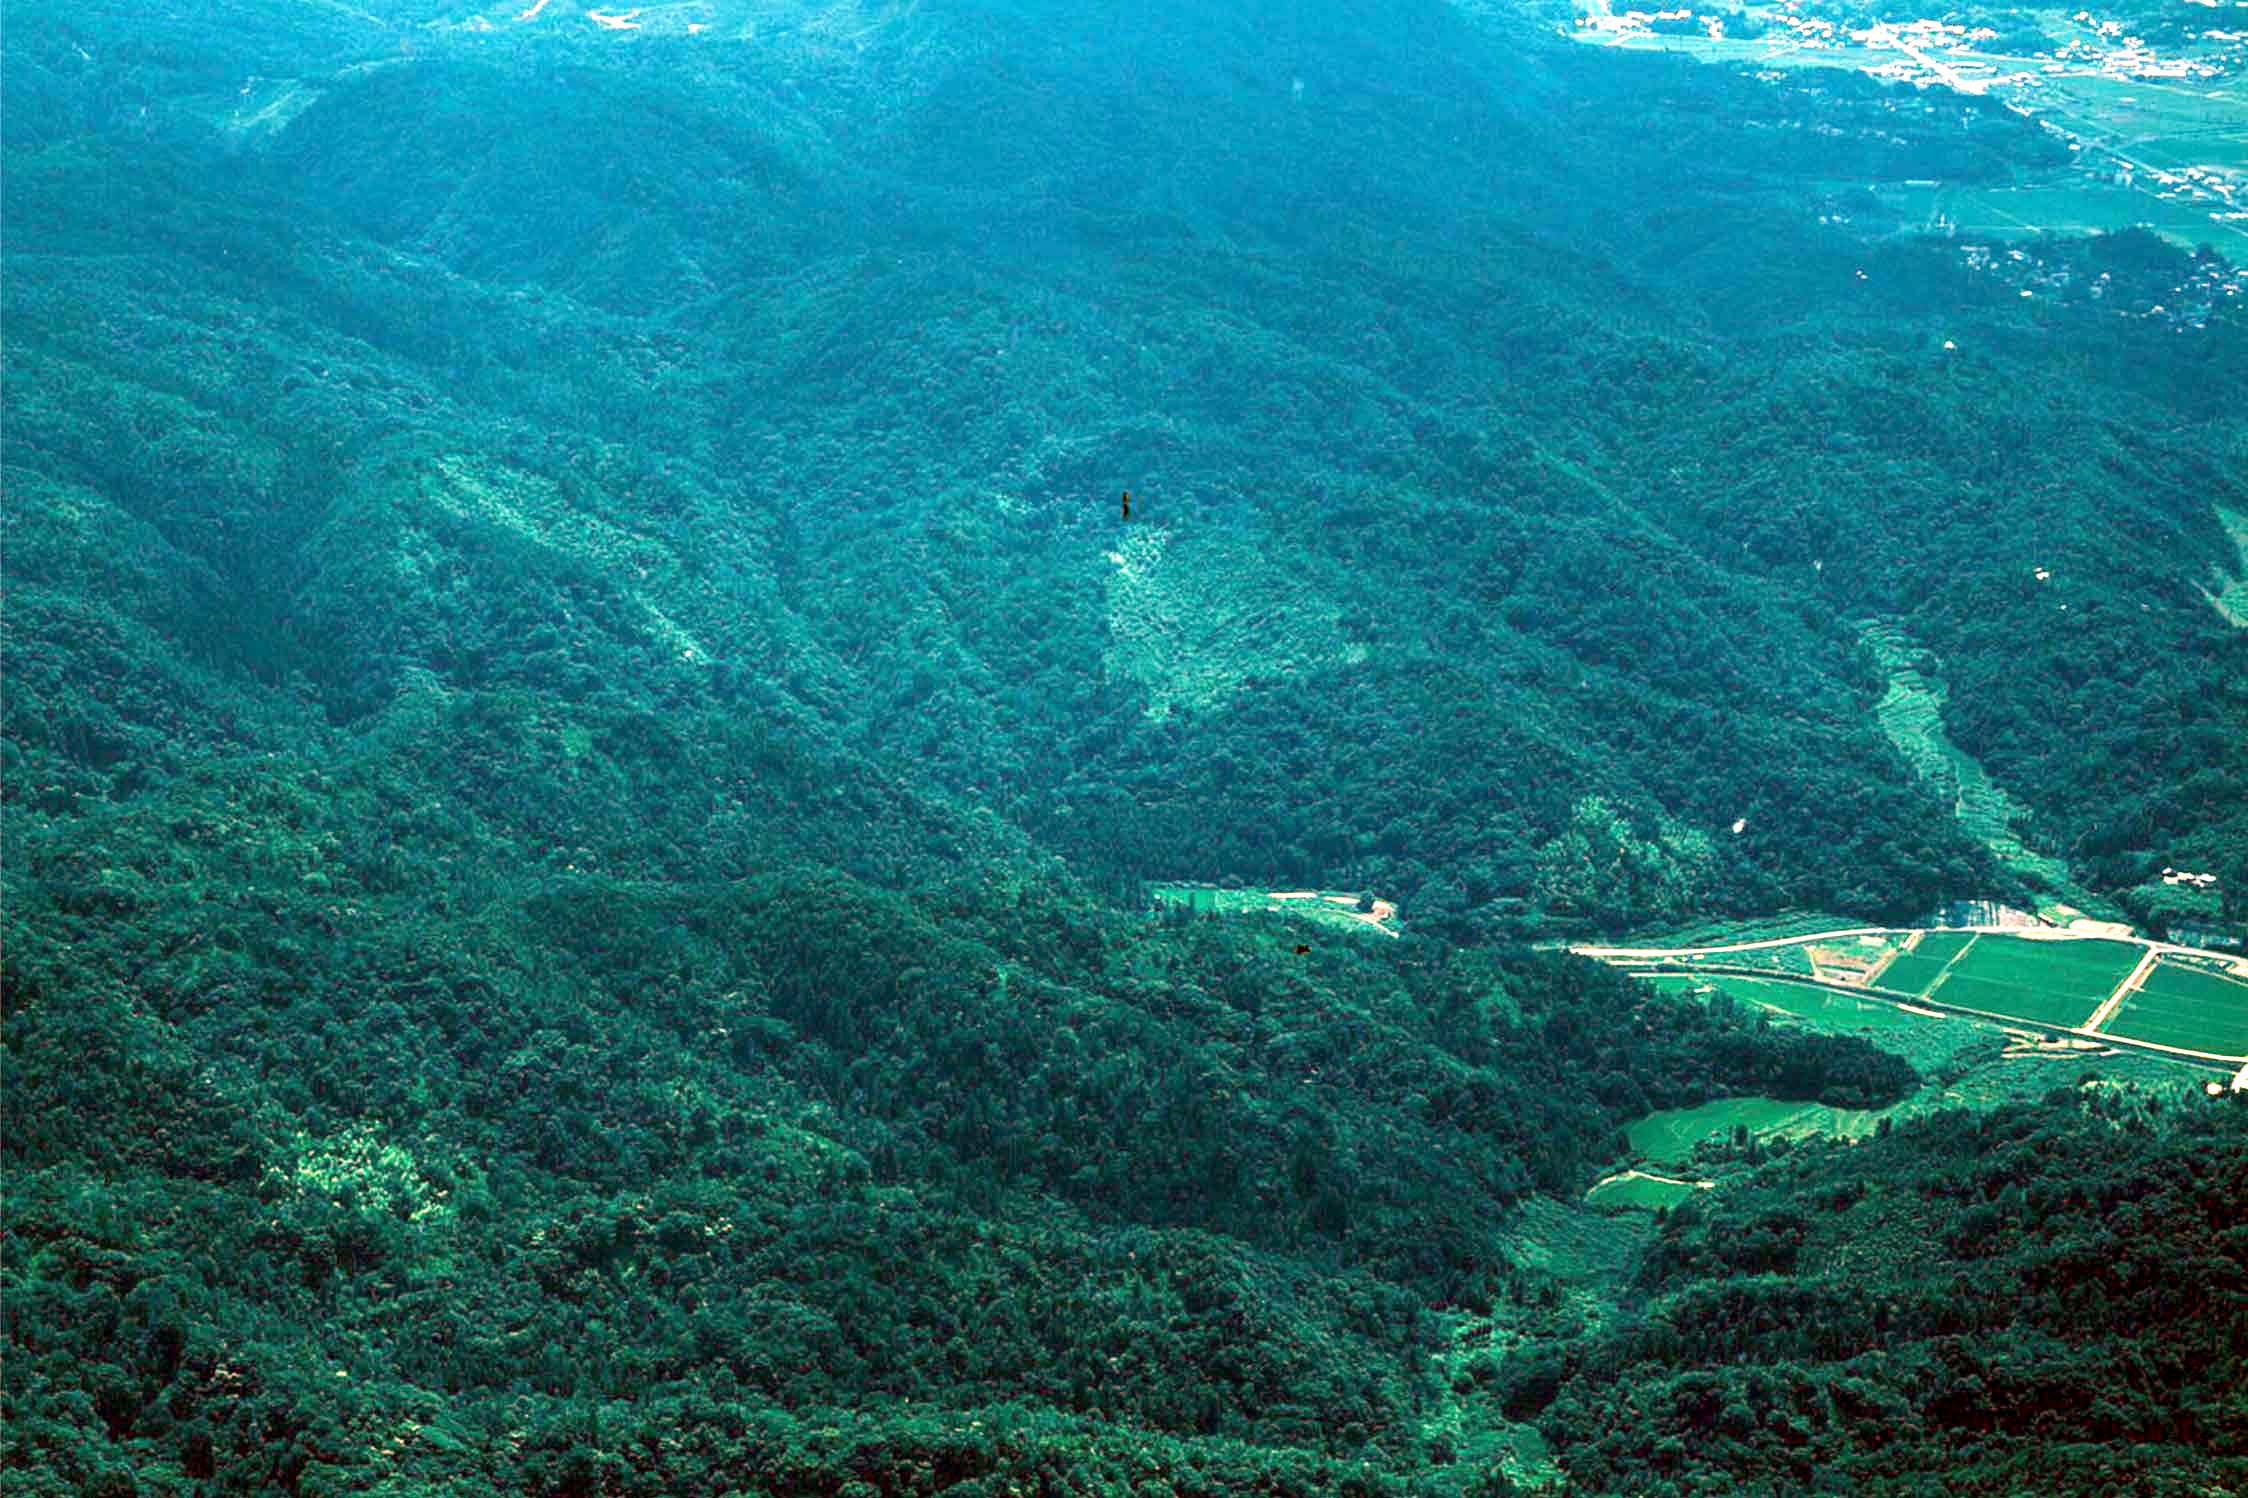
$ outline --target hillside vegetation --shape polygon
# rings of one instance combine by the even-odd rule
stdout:
[[[2038,899],[2066,871],[2124,908],[2172,863],[2218,873],[2217,918],[2248,914],[2248,640],[2207,597],[2237,572],[2248,351],[2237,316],[2188,339],[1993,282],[1942,243],[1862,242],[1808,206],[1835,181],[1880,174],[1998,179],[2053,149],[2021,121],[1969,101],[1582,54],[1433,3],[1153,4],[1098,18],[1035,1],[709,7],[611,31],[574,9],[22,3],[0,62],[7,604],[0,705],[6,1485],[26,1493],[1241,1491],[1497,1492],[1540,1475],[1602,1492],[1793,1481],[1759,1437],[1650,1457],[1688,1416],[1595,1387],[1609,1367],[1732,1386],[1807,1351],[1751,1338],[1719,1375],[1644,1325],[1717,1270],[1687,1251],[1747,1207],[1624,1227],[1576,1206],[1649,1112],[1734,1096],[1877,1108],[1919,1082],[1895,1054],[1656,994],[1532,943],[1804,910],[1903,922],[1947,898]],[[2239,1480],[2239,1337],[2199,1327],[2196,1380],[2145,1380],[2118,1417],[1974,1448],[1948,1413],[1880,1466],[1854,1426],[1813,1449],[1867,1491],[1971,1469],[2002,1488],[2066,1443],[2087,1475],[2159,1437],[2196,1482]],[[2060,1098],[2006,1121],[2087,1167],[2210,1178],[2242,1144],[2226,1115],[2104,1119]],[[1153,910],[1155,880],[1376,892],[1400,905],[1400,940]],[[1980,767],[2010,838],[1955,815],[1951,788],[1898,744],[1864,619],[1893,620],[1946,692],[1918,733]],[[2243,1248],[2172,1188],[2138,1192],[2150,1268],[2237,1296]],[[1855,1161],[1952,1171],[1957,1119],[1758,1179],[1817,1232]],[[2117,1294],[1974,1334],[2082,1339],[2087,1359],[2169,1334]],[[2042,262],[2168,286],[2188,258],[2127,236],[2037,247]],[[1904,1351],[1851,1374],[1889,1411],[1926,1369]],[[1911,1218],[1944,1243],[1987,1214],[1947,1188]],[[1463,1317],[1552,1373],[1462,1356]],[[2060,1249],[2009,1236],[2011,1274]]]

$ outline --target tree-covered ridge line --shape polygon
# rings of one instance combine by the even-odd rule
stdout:
[[[679,675],[682,685],[691,688],[705,682],[712,690],[724,694],[748,675],[732,652],[713,652],[715,659],[700,664],[688,657],[683,665],[677,654],[677,634],[670,634],[669,638],[658,625],[707,616],[712,606],[731,596],[740,601],[744,587],[759,591],[750,593],[751,598],[760,598],[760,607],[767,613],[767,631],[762,638],[748,637],[734,650],[785,650],[791,659],[813,656],[819,641],[844,633],[851,624],[837,620],[835,630],[810,630],[799,625],[792,629],[788,619],[773,619],[770,597],[757,579],[771,575],[782,595],[803,594],[806,590],[794,583],[794,574],[801,569],[787,564],[793,550],[795,558],[803,558],[803,541],[791,547],[791,536],[801,532],[787,516],[778,517],[778,531],[767,531],[771,535],[769,542],[758,544],[758,532],[740,533],[740,526],[729,524],[723,534],[732,544],[748,544],[754,548],[742,558],[742,565],[726,565],[718,593],[713,595],[710,558],[695,558],[695,553],[688,551],[688,539],[710,534],[709,524],[698,524],[694,510],[667,523],[673,562],[660,562],[655,594],[645,587],[645,578],[636,578],[632,587],[619,587],[605,578],[593,578],[593,576],[582,576],[584,565],[575,556],[558,556],[554,562],[540,562],[539,572],[553,577],[546,589],[554,603],[523,602],[531,605],[532,615],[547,614],[544,629],[527,619],[519,623],[505,620],[480,622],[472,613],[467,619],[447,619],[447,614],[459,614],[462,606],[484,613],[512,592],[519,592],[519,579],[502,585],[462,569],[478,565],[467,558],[444,566],[461,583],[475,583],[463,604],[388,626],[387,642],[391,648],[409,647],[408,660],[416,657],[443,667],[451,657],[466,649],[485,657],[491,653],[477,645],[477,634],[497,628],[505,637],[518,637],[528,627],[531,637],[555,639],[555,643],[566,643],[566,619],[558,619],[558,604],[564,616],[583,616],[571,607],[571,594],[584,594],[584,589],[597,589],[604,596],[588,601],[599,608],[592,614],[589,622],[626,635],[622,642],[632,654],[628,666],[620,664],[619,669],[645,676],[648,669],[669,675]],[[553,509],[553,506],[571,506],[571,495],[581,495],[575,505],[587,501],[614,504],[614,491],[609,486],[628,486],[643,500],[657,497],[673,484],[677,484],[677,476],[667,485],[661,475],[651,475],[643,463],[637,473],[630,465],[608,472],[600,488],[584,488],[584,481],[573,478],[573,470],[563,469],[560,479],[539,479],[536,468],[518,468],[517,463],[541,460],[533,457],[533,452],[513,452],[511,467],[497,470],[484,460],[464,468],[461,460],[435,453],[415,458],[411,448],[386,459],[366,459],[349,471],[362,475],[362,484],[388,499],[378,499],[372,511],[362,511],[328,524],[308,524],[308,547],[323,549],[331,546],[362,547],[369,539],[391,544],[391,547],[405,547],[405,543],[422,551],[461,549],[463,544],[480,544],[474,531],[463,531],[463,526],[488,526],[493,517],[488,504],[477,504],[482,495],[508,493],[508,500],[521,514],[524,497]],[[1614,688],[1598,682],[1596,675],[1603,665],[1597,658],[1589,661],[1589,639],[1585,637],[1585,623],[1570,623],[1571,639],[1569,639],[1569,655],[1560,655],[1553,666],[1541,666],[1540,655],[1547,655],[1547,659],[1553,659],[1550,647],[1522,638],[1517,630],[1507,630],[1498,641],[1514,652],[1532,652],[1522,668],[1513,668],[1515,675],[1523,675],[1535,701],[1511,704],[1515,716],[1535,721],[1550,712],[1553,698],[1566,691],[1571,674],[1580,679],[1580,691],[1592,691],[1593,702],[1586,702],[1556,726],[1557,731],[1544,734],[1540,753],[1562,746],[1588,732],[1604,733],[1597,723],[1587,725],[1586,716],[1607,714],[1607,700],[1614,695]],[[1006,726],[989,721],[989,710],[978,697],[990,689],[976,687],[979,675],[970,663],[1004,648],[1052,648],[1052,626],[1062,621],[1052,614],[1052,605],[1043,605],[1036,612],[1025,610],[1019,617],[1023,622],[1046,626],[1038,637],[1009,639],[1009,634],[992,634],[989,625],[979,625],[976,633],[961,645],[966,654],[954,659],[960,659],[960,666],[971,668],[971,674],[961,685],[970,687],[972,695],[963,701],[959,687],[937,700],[911,693],[894,697],[886,718],[898,722],[926,723],[934,712],[939,723],[952,711],[962,711],[962,709],[976,713],[976,718],[982,718],[982,724],[962,724],[962,727],[971,727],[971,733],[954,736],[919,729],[899,746],[942,752],[942,741],[973,742],[977,732],[988,737]],[[987,544],[1005,547],[1011,526],[960,519],[945,523],[948,533],[938,533],[930,539],[938,543],[933,555],[917,547],[917,567],[925,567],[934,561],[946,569],[968,566]],[[321,599],[330,596],[330,589],[388,586],[393,562],[382,562],[374,575],[366,571],[366,562],[339,559],[339,565],[330,565],[330,562],[311,562],[306,568],[315,578],[326,578],[326,585],[309,588],[304,605],[316,624],[324,607]],[[1575,808],[1587,793],[1607,792],[1612,799],[1613,785],[1603,785],[1608,770],[1597,780],[1590,775],[1576,796],[1569,796],[1563,787],[1560,797],[1548,793],[1543,806],[1535,808],[1529,834],[1531,841],[1550,841],[1566,830]],[[1789,740],[1801,740],[1801,724],[1788,722],[1786,731],[1774,724],[1774,736],[1761,741],[1758,749],[1747,749],[1744,745],[1737,745],[1742,720],[1711,720],[1706,713],[1696,713],[1700,721],[1693,731],[1704,734],[1715,723],[1736,744],[1714,758],[1769,758],[1769,752],[1788,753]],[[360,678],[337,683],[337,690],[348,693],[330,711],[352,711],[353,702],[375,702],[386,691],[396,691],[396,665],[378,666],[385,674],[360,682]],[[1290,544],[1302,544],[1303,547],[1332,542],[1350,534],[1351,511],[1330,511],[1323,530],[1317,524],[1303,524],[1292,532]],[[1116,730],[1125,737],[1132,759],[1163,755],[1162,743],[1146,740],[1146,729],[1137,726],[1137,713],[1129,701],[1116,704],[1122,720]],[[1577,560],[1568,563],[1569,570],[1598,567],[1620,587],[1628,587],[1630,574],[1621,574],[1610,562],[1610,544],[1586,537]],[[1379,807],[1383,789],[1354,789],[1342,807],[1304,807],[1304,812],[1340,810],[1344,816],[1358,816],[1360,823],[1371,821],[1371,816],[1395,816]],[[1133,821],[1154,827],[1164,838],[1172,835],[1162,831],[1162,798],[1144,792],[1126,795],[1125,809],[1133,813]],[[366,661],[366,666],[355,666],[355,674],[369,670],[369,666],[375,666],[375,658],[367,651],[329,648],[330,641],[317,641],[322,648],[307,648],[301,653],[332,672],[340,658]],[[1378,691],[1369,705],[1393,714],[1398,708],[1441,718],[1443,707],[1414,700],[1421,688],[1414,688],[1414,697],[1398,700],[1396,691]],[[1742,809],[1736,795],[1727,806],[1721,795],[1701,797],[1694,813],[1705,825],[1729,823]],[[1280,872],[1302,876],[1317,872],[1317,868],[1308,868],[1314,861],[1333,861],[1338,853],[1349,858],[1349,843],[1331,847],[1323,854],[1315,842],[1311,848],[1298,848],[1292,864]],[[1493,875],[1470,875],[1468,883],[1496,889],[1499,896],[1509,900],[1535,894],[1535,888],[1512,884],[1519,893],[1504,893],[1508,879],[1522,879],[1522,875],[1507,875],[1502,868],[1493,868]],[[1457,596],[1457,587],[1465,582],[1468,587],[1476,587],[1473,578],[1457,578],[1457,569],[1445,569],[1445,574],[1439,574],[1439,578],[1430,578],[1430,584],[1435,595],[1431,602],[1441,607],[1446,598]],[[1412,649],[1412,642],[1374,636],[1370,654],[1377,658],[1369,670],[1380,670],[1379,661],[1397,658],[1400,643],[1421,656],[1421,650],[1434,650],[1434,643]],[[1102,695],[1115,695],[1116,682],[1101,682],[1089,660],[1079,669],[1089,674],[1084,685],[1077,688],[1078,693],[1094,693],[1093,702],[1098,702]],[[1515,540],[1515,546],[1548,556],[1562,549],[1562,542],[1551,535]],[[961,619],[955,600],[959,589],[946,589],[953,596],[934,596],[921,606],[933,614],[949,614],[951,619]],[[1742,908],[1787,902],[1789,886],[1779,886],[1774,893],[1741,895]],[[1383,567],[1398,567],[1398,565],[1409,565],[1407,558],[1389,558],[1378,553],[1353,556],[1353,565],[1369,567],[1369,565],[1383,565]],[[1189,799],[1189,807],[1207,807],[1212,798],[1225,795],[1225,786],[1194,787],[1199,794]],[[1093,841],[1112,842],[1118,837],[1100,818],[1087,825],[1098,830],[1079,841],[1093,844]],[[928,630],[935,630],[935,639],[942,639],[944,625],[907,625],[912,630],[906,639],[922,639],[924,643],[934,643]],[[851,659],[863,659],[871,650],[883,650],[877,641],[851,641],[845,637]],[[1774,711],[1793,711],[1784,688],[1772,688],[1761,700],[1774,704]],[[1608,671],[1620,666],[1635,667],[1632,691],[1645,691],[1646,668],[1640,661],[1620,661]],[[665,548],[665,531],[655,531],[640,543],[642,548],[653,547],[650,555],[660,559]],[[1552,628],[1551,619],[1558,619],[1556,614],[1519,614],[1529,628]],[[1090,592],[1096,578],[1086,578],[1075,586],[1088,607],[1098,607],[1097,594]],[[535,534],[524,537],[538,547],[561,549],[550,525],[548,535]],[[1815,808],[1803,805],[1786,805],[1778,813],[1779,818],[1799,820]],[[1679,682],[1679,691],[1700,691],[1709,684],[1698,668],[1695,676]],[[1494,846],[1497,841],[1513,843],[1504,828],[1494,828],[1481,837],[1481,846]],[[1472,856],[1470,850],[1458,850],[1469,857],[1441,857],[1446,850],[1436,845],[1442,864],[1452,864],[1454,868],[1468,864]],[[316,473],[323,466],[333,466],[334,458],[303,454],[297,461],[308,461]],[[373,621],[354,611],[341,628],[362,630]],[[1194,771],[1194,762],[1204,755],[1200,745],[1181,745],[1194,758],[1187,760],[1188,770],[1200,779],[1200,771]],[[1861,760],[1853,773],[1860,781],[1883,774]],[[617,463],[605,450],[592,450],[583,459],[592,463]],[[1927,893],[1913,896],[1907,905],[1905,896],[1892,898],[1900,909],[1927,902]],[[1031,766],[1008,777],[1017,782],[1042,778]],[[1253,719],[1242,725],[1253,732],[1257,738],[1266,738],[1271,731]],[[800,686],[810,686],[812,675],[809,670],[790,670]],[[883,717],[867,725],[878,736],[890,738],[892,731],[883,728]],[[687,598],[707,598],[701,605],[688,605],[688,612],[679,612],[681,594]],[[1281,827],[1281,834],[1292,844],[1303,832]],[[1364,615],[1358,629],[1373,628],[1378,616]],[[1879,756],[1879,749],[1869,739],[1861,756]],[[736,622],[745,617],[740,614],[741,603],[726,605]],[[578,666],[575,675],[581,682],[591,682],[586,666]],[[1850,837],[1847,824],[1834,828],[1830,837]],[[1866,848],[1863,862],[1879,859],[1879,848]],[[989,769],[972,781],[989,788]],[[1635,614],[1619,614],[1619,624],[1627,628]],[[1426,875],[1414,875],[1412,868],[1402,868],[1408,883]],[[1490,623],[1475,623],[1474,628],[1488,635],[1493,626]],[[839,713],[842,705],[832,702],[832,693],[824,693],[830,700],[830,713]],[[998,618],[1012,623],[1012,610],[1001,611]],[[1225,770],[1225,758],[1215,758],[1214,769]],[[1813,889],[1797,902],[1809,902],[1819,891]],[[1649,795],[1648,792],[1630,792],[1632,802]],[[1367,524],[1376,524],[1376,511],[1367,512]],[[645,562],[628,562],[645,575]],[[1529,580],[1531,587],[1548,587],[1537,578]],[[1767,826],[1769,815],[1750,820]],[[1351,628],[1351,614],[1344,614],[1344,628]],[[624,560],[611,551],[611,566]],[[1895,877],[1912,877],[1901,870],[1891,870]],[[463,625],[471,631],[467,638],[459,639]],[[1012,756],[995,761],[1002,770]],[[708,498],[696,503],[707,514]],[[697,639],[702,632],[688,630],[689,639]],[[1045,833],[1054,834],[1054,823],[1045,824]],[[546,670],[546,679],[555,679],[555,669]],[[645,521],[633,527],[645,535]],[[916,668],[920,678],[926,679],[926,668]],[[544,448],[553,448],[553,439],[544,439]],[[1502,588],[1507,574],[1496,574]],[[1624,895],[1623,904],[1630,910],[1630,897]],[[863,576],[863,565],[854,568],[854,573]],[[312,439],[303,439],[303,445],[317,445]],[[294,628],[303,629],[303,623],[290,621]],[[1865,739],[1864,729],[1851,729]],[[548,570],[560,567],[560,577]],[[1488,900],[1488,895],[1479,895],[1477,902]],[[845,655],[845,650],[836,647],[836,655]],[[1631,837],[1643,837],[1643,832],[1634,832]],[[1367,852],[1388,852],[1370,847]],[[1490,749],[1477,749],[1477,753],[1490,753]],[[1636,730],[1640,725],[1633,721],[1629,726]],[[1130,849],[1134,844],[1127,840],[1123,845]],[[1666,774],[1675,774],[1675,767],[1666,770]],[[98,459],[106,464],[116,458]],[[562,508],[562,515],[569,515],[569,508]],[[1239,713],[1241,706],[1226,710]],[[522,670],[522,666],[510,666],[510,670]],[[1806,766],[1802,774],[1813,774]],[[1387,552],[1395,549],[1385,542]],[[819,598],[816,589],[809,596]],[[1382,776],[1394,783],[1394,776]],[[1189,870],[1189,873],[1203,873],[1203,870]],[[1424,514],[1434,518],[1434,510]],[[1422,856],[1418,864],[1428,864]],[[1822,795],[1819,801],[1831,801]],[[287,638],[288,632],[277,630]],[[1632,718],[1643,718],[1638,712]],[[969,601],[977,601],[970,593]],[[1376,788],[1384,781],[1376,780]],[[664,651],[663,646],[675,647]],[[380,524],[369,524],[369,522],[380,522]]]
[[[2171,861],[2217,870],[2239,915],[2243,645],[2198,590],[2237,561],[2210,505],[2242,511],[2239,325],[2163,338],[1975,270],[1947,247],[1857,240],[1802,205],[1870,171],[2008,173],[2047,148],[2010,118],[1933,97],[1900,114],[1872,84],[1793,85],[1490,42],[1437,5],[1155,6],[1132,23],[934,1],[841,45],[814,23],[683,52],[661,38],[479,39],[414,6],[363,14],[237,0],[193,13],[34,5],[1,58],[8,609],[0,719],[7,1195],[0,1468],[24,1492],[1006,1490],[1505,1492],[1492,1450],[1534,1446],[1512,1349],[1577,1369],[1645,1351],[1643,1303],[1692,1288],[1629,1275],[1644,1227],[1571,1207],[1649,1111],[1747,1095],[1878,1106],[1916,1085],[1897,1055],[1664,998],[1520,942],[1801,908],[1894,921],[1956,895],[2027,896],[1883,734],[1860,619],[1894,615],[1949,685],[1944,728],[2031,812],[2022,839],[2122,891]],[[1294,930],[1155,916],[1148,880],[1223,879],[1396,894],[1407,934],[1298,952]],[[1540,1426],[1579,1487],[1644,1490],[1630,1411],[1577,1420],[1578,1384]],[[2192,265],[2127,238],[2038,246],[2040,262],[2156,289]],[[1869,1488],[1983,1460],[1944,1437]],[[2187,1172],[2236,1142],[2180,1123],[2161,1135]],[[1711,1482],[1766,1481],[1764,1452],[1711,1445]],[[1487,1371],[1447,1341],[1463,1319],[1496,1327]],[[2130,1346],[2129,1311],[2085,1305],[2090,1333]],[[1857,1157],[1804,1154],[1814,1201]],[[2165,1235],[2200,1207],[2167,1191],[2145,1209]],[[2150,1393],[2113,1441],[2183,1407]]]

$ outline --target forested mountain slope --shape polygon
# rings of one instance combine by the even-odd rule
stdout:
[[[1544,1406],[1444,1375],[1455,1318],[1488,1315],[1568,1375],[1624,1356],[1643,1295],[1683,1294],[1662,1248],[1637,1289],[1555,1263],[1526,1224],[1591,1183],[1645,1112],[1739,1093],[1879,1105],[1915,1080],[1894,1055],[1656,997],[1521,940],[1795,906],[1901,919],[1949,896],[2031,897],[1883,730],[1869,618],[1931,654],[1950,734],[2032,812],[2024,834],[2111,895],[2188,859],[2248,888],[2248,645],[2200,590],[2242,569],[2215,507],[2247,513],[2238,319],[2185,338],[1973,271],[1944,244],[1863,243],[1807,206],[1834,181],[1881,173],[2004,174],[2050,150],[2034,130],[1972,103],[1565,54],[1430,5],[1150,5],[1100,20],[1037,4],[727,6],[611,29],[577,7],[44,5],[13,7],[4,84],[5,552],[6,1472],[23,1491],[928,1491],[978,1481],[1228,1490],[1505,1490],[1488,1443],[1537,1444],[1591,1488],[1642,1481],[1622,1417],[1600,1436],[1581,1381]],[[1155,877],[1369,887],[1404,903],[1406,940],[1152,918],[1138,896]],[[2158,288],[2194,265],[2127,239],[2037,251]],[[2237,1453],[2237,1417],[2197,1406],[2181,1443]],[[2181,1161],[2238,1149],[2224,1124],[2162,1135]]]
[[[1655,61],[1607,67],[1479,37],[1443,13],[1257,12],[1058,29],[1037,15],[930,9],[870,26],[841,54],[787,28],[741,37],[407,26],[277,124],[249,131],[193,77],[135,60],[133,83],[182,90],[134,122],[24,150],[12,175],[15,357],[49,391],[92,380],[109,426],[19,418],[22,446],[128,504],[136,424],[167,427],[166,485],[222,491],[196,523],[136,510],[206,565],[268,568],[251,590],[332,720],[377,710],[410,668],[586,683],[653,676],[690,698],[776,688],[858,748],[973,797],[1085,863],[1135,875],[1366,882],[1495,924],[1605,925],[1789,903],[1894,916],[2004,883],[1871,723],[1876,681],[1853,626],[1895,614],[1951,680],[1951,729],[2038,817],[2032,836],[2116,889],[2183,858],[2238,869],[2241,640],[2195,588],[2235,558],[2212,505],[2240,505],[2237,325],[2186,338],[2019,299],[1940,244],[1869,246],[1802,220],[1804,184],[1858,172],[2000,171],[2047,148],[2013,117],[1835,82],[1810,97]],[[98,118],[126,39],[76,60],[75,20],[9,64]],[[1136,549],[1113,495],[1139,495]]]

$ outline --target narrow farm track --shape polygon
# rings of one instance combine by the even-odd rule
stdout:
[[[2142,986],[2146,978],[2159,961],[2160,949],[2151,944],[2135,967],[2084,1023],[2082,1028],[2087,1031],[2096,1031],[2112,1017],[2129,995]]]

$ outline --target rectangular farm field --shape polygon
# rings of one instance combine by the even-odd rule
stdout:
[[[2174,963],[2161,963],[2150,973],[2141,988],[2127,999],[2104,1030],[2120,1037],[2226,1056],[2248,1056],[2248,983]]]
[[[1941,973],[1947,959],[1926,957],[1914,952],[1899,956],[1873,978],[1873,985],[1877,988],[1911,996],[1922,996]]]
[[[1928,998],[1936,1001],[2041,1026],[2064,1029],[2080,1027],[2100,1003],[2103,996],[2087,998],[2078,993],[1965,976],[1954,970]]]
[[[1831,990],[1775,981],[1727,976],[1712,980],[1715,987],[1742,1002],[1804,1020],[1818,1027],[1845,1033],[1906,1028],[1924,1022],[1899,1010],[1887,1000],[1859,998]]]
[[[1940,965],[1948,961],[1966,948],[1975,938],[1975,932],[1939,931],[1925,931],[1909,955],[1934,961]]]
[[[2146,949],[2138,943],[2109,940],[2039,940],[2008,936],[1985,935],[1977,940],[1952,969],[1953,976],[2012,984],[2043,992],[2090,998],[2086,1013],[2108,995],[2136,965]]]

